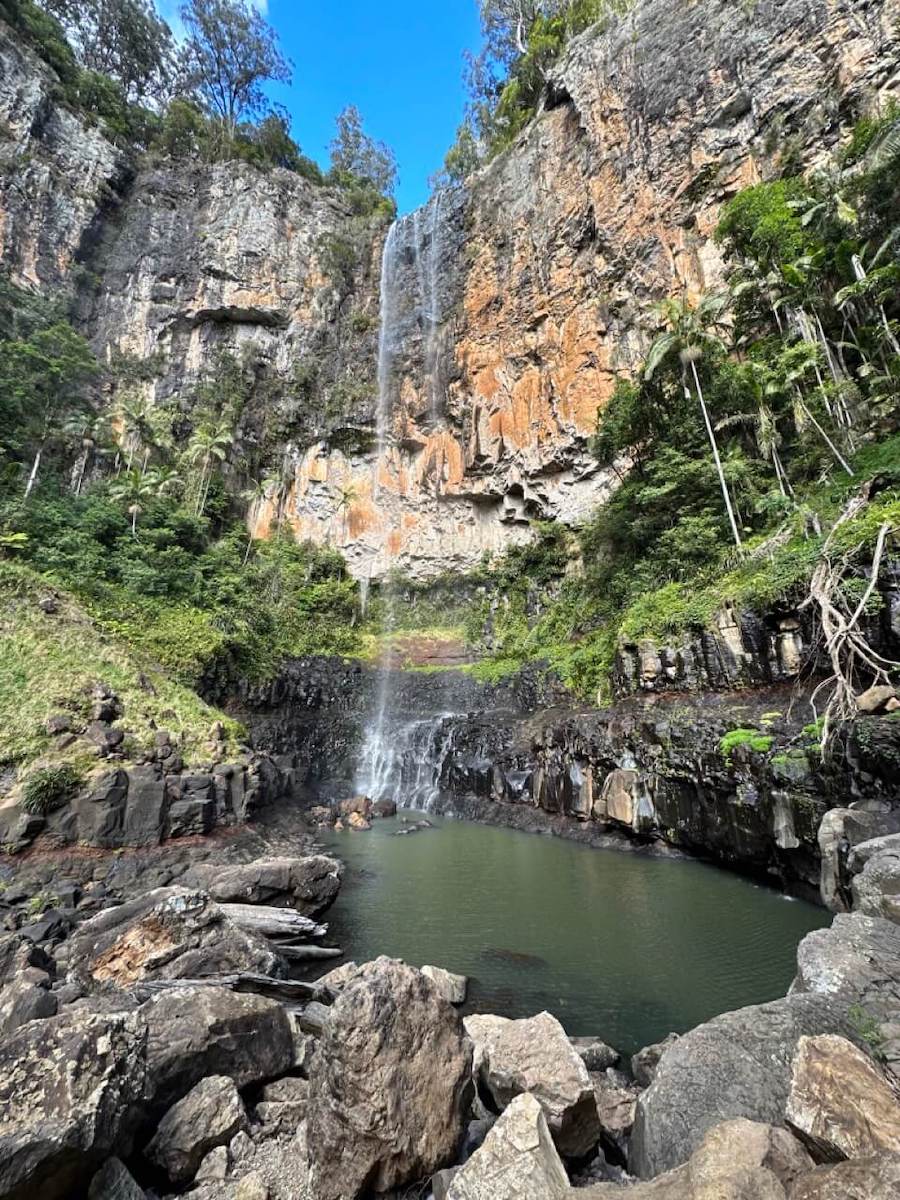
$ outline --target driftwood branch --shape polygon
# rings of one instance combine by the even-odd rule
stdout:
[[[248,931],[276,940],[281,938],[289,940],[298,940],[323,937],[327,930],[327,925],[322,925],[290,909],[235,903],[224,903],[219,905],[222,911],[240,927]]]
[[[284,980],[264,975],[244,972],[243,973],[212,975],[198,978],[145,981],[140,982],[140,989],[150,992],[154,992],[201,987],[220,987],[239,992],[248,992],[270,997],[291,1005],[313,1001],[328,1001],[328,992],[318,984],[295,980]]]
[[[327,947],[311,945],[301,946],[290,946],[277,943],[273,946],[280,955],[287,959],[295,961],[301,961],[325,959],[339,957],[343,954],[343,950],[337,947]]]

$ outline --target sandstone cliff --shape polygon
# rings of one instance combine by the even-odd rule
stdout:
[[[629,16],[577,38],[555,72],[544,109],[513,146],[469,182],[399,221],[387,239],[383,220],[353,216],[343,197],[281,170],[265,174],[246,166],[163,163],[128,173],[119,153],[55,101],[51,74],[0,35],[1,243],[14,276],[35,286],[78,285],[80,316],[100,354],[157,355],[158,376],[145,385],[156,399],[184,398],[221,349],[253,348],[267,384],[241,428],[234,458],[236,484],[251,447],[261,474],[279,473],[287,481],[248,517],[260,537],[276,522],[288,521],[299,537],[340,545],[357,577],[380,576],[392,564],[421,577],[474,565],[483,554],[529,537],[528,520],[547,516],[575,523],[607,495],[614,482],[587,454],[586,441],[618,374],[632,370],[651,331],[650,302],[672,292],[699,293],[718,285],[721,264],[712,236],[720,206],[735,191],[785,164],[816,165],[858,115],[898,88],[898,0],[761,0],[751,6],[713,0],[687,5],[641,0]],[[379,312],[383,369],[377,373]]]

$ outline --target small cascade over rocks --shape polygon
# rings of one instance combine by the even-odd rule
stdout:
[[[455,714],[447,712],[430,717],[392,720],[386,729],[373,726],[367,734],[362,751],[358,778],[365,781],[365,787],[361,788],[372,801],[393,800],[400,807],[427,812],[432,811],[441,793],[454,749]]]

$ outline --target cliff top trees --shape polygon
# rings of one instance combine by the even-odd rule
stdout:
[[[107,76],[119,83],[128,101],[164,100],[171,92],[176,80],[177,66],[173,37],[168,25],[159,16],[150,0],[42,0],[44,9],[59,20],[76,49],[80,61],[87,69]]]
[[[228,138],[233,138],[239,122],[261,114],[267,105],[262,85],[268,81],[290,82],[292,65],[280,52],[274,32],[257,10],[244,0],[190,0],[180,10],[188,35],[186,54],[188,80],[212,112],[222,119]]]
[[[397,182],[397,165],[395,156],[389,147],[365,133],[360,112],[354,105],[348,105],[336,118],[336,134],[329,147],[331,159],[332,176],[339,182],[342,177],[351,176],[368,183],[381,195],[392,196]]]

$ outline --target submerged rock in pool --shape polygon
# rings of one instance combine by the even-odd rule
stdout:
[[[539,956],[504,948],[487,948],[480,953],[482,957],[496,960],[522,967],[548,967],[547,961]]]

